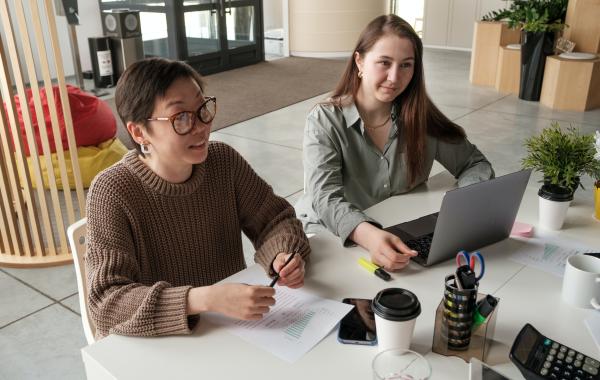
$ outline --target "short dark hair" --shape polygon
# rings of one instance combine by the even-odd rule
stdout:
[[[188,77],[195,81],[204,94],[204,84],[200,74],[189,65],[184,62],[160,58],[148,58],[134,63],[126,69],[117,83],[115,95],[115,102],[118,114],[126,128],[128,122],[140,123],[148,127],[145,120],[152,116],[156,99],[162,98],[173,82],[182,77]],[[131,140],[139,154],[143,154],[138,144],[130,134]]]

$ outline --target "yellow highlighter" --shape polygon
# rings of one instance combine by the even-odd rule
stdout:
[[[388,273],[384,270],[371,262],[363,258],[359,258],[358,263],[364,268],[370,272],[375,274],[377,276],[386,281],[389,281],[391,278],[390,274]]]

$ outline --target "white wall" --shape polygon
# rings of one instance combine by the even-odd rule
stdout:
[[[50,64],[51,77],[56,78],[56,72],[50,39],[49,29],[44,5],[42,0],[37,2],[41,19],[33,19],[29,0],[8,1],[12,28],[21,62],[22,74],[26,82],[29,82],[24,59],[23,44],[25,40],[25,35],[21,33],[16,16],[16,6],[22,6],[27,22],[27,30],[29,43],[31,44],[36,70],[37,79],[42,81],[39,54],[37,47],[38,43],[35,38],[34,27],[34,22],[40,22],[44,33],[44,44],[48,54],[47,58]],[[89,37],[102,35],[99,6],[97,0],[79,0],[80,25],[76,27],[82,70],[91,70],[91,63],[87,39]],[[54,12],[62,62],[66,76],[74,75],[74,67],[69,38],[69,30],[65,16],[57,16]],[[1,25],[0,32],[3,45],[8,59],[7,37],[4,30],[9,25]],[[11,71],[11,77],[14,82],[14,75]],[[51,5],[55,3],[50,0]]]
[[[89,52],[88,41],[88,37],[97,37],[103,35],[100,15],[99,0],[79,0],[78,3],[80,19],[80,25],[76,27],[80,54],[80,58],[83,71],[92,70],[91,60]]]
[[[283,0],[263,0],[264,26],[264,30],[279,29],[284,28],[283,21]]]
[[[289,0],[289,32],[290,54],[295,56],[316,57],[346,57],[350,56],[359,34],[370,21],[376,17],[389,12],[389,0]]]
[[[34,30],[34,22],[40,23],[44,32],[44,44],[46,48],[50,65],[50,70],[52,77],[56,77],[56,71],[53,62],[54,62],[50,40],[50,36],[45,9],[42,2],[38,2],[38,7],[41,19],[34,19],[31,12],[30,3],[27,1],[12,1],[8,3],[12,30],[20,59],[23,78],[28,82],[27,70],[24,59],[23,44],[25,40],[25,35],[21,33],[18,21],[16,15],[16,6],[22,6],[27,25],[28,40],[32,49],[38,80],[42,80],[37,45]],[[57,29],[62,60],[66,75],[72,75],[73,71],[73,65],[71,55],[67,30],[66,17],[59,17],[57,20]],[[2,41],[7,58],[10,60],[5,29],[9,29],[9,25],[3,25],[0,28],[0,34],[2,34]],[[15,75],[11,75],[13,79]]]
[[[429,46],[464,49],[470,50],[471,48],[475,21],[479,21],[481,17],[491,11],[509,7],[511,1],[497,0],[425,0],[423,35],[423,41],[424,45]]]

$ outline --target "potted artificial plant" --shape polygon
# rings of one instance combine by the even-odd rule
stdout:
[[[515,0],[508,9],[490,12],[483,18],[489,20],[507,20],[510,28],[521,30],[521,69],[519,98],[532,101],[538,101],[540,97],[546,57],[553,53],[555,34],[563,30],[566,25],[564,21],[566,14],[568,0]]]
[[[558,122],[553,122],[550,128],[546,128],[537,136],[532,137],[526,140],[525,144],[527,155],[522,162],[524,168],[530,168],[543,173],[543,184],[538,192],[539,198],[539,223],[543,227],[555,230],[561,229],[574,192],[580,185],[580,176],[585,174],[595,176],[600,172],[600,160],[595,158],[596,150],[594,144],[594,135],[581,135],[576,128],[572,127],[562,130]]]
[[[540,0],[532,1],[526,1],[517,17],[509,19],[509,26],[521,28],[521,70],[519,98],[526,100],[538,101],[540,97],[546,57],[552,54],[556,32],[562,31],[565,27],[564,20],[566,13],[568,0]]]

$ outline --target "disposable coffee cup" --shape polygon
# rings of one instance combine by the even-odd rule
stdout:
[[[373,300],[372,305],[372,309],[375,316],[379,352],[390,349],[402,349],[406,350],[410,347],[416,319],[421,314],[421,307],[418,299],[415,294],[407,290],[399,288],[388,288],[379,292]]]
[[[543,228],[553,230],[560,230],[564,223],[568,209],[573,198],[572,193],[564,194],[558,194],[547,192],[543,186],[538,192],[539,198],[539,225]]]

